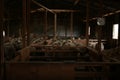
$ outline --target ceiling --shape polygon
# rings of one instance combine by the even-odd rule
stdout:
[[[86,8],[87,4],[87,0],[31,0],[31,12],[32,10],[36,10],[42,7],[39,6],[37,5],[32,1],[34,1],[40,4],[49,9],[53,9],[68,10],[79,10],[79,13],[82,17],[84,19],[86,18],[86,14],[87,6]],[[89,17],[92,18],[97,17],[102,11],[102,14],[107,14],[112,12],[116,12],[116,11],[120,12],[120,0],[115,0],[117,1],[113,0],[88,0],[89,2]],[[4,13],[5,11],[5,18],[15,18],[15,19],[23,17],[22,16],[22,1],[24,0],[4,0],[4,4],[5,8]],[[41,11],[39,11],[34,12],[37,13]]]

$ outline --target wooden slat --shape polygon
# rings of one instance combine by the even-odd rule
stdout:
[[[57,53],[55,52],[60,53],[71,53],[76,52],[80,52],[80,50],[38,50],[34,52],[42,52],[53,53]]]
[[[80,57],[74,56],[30,56],[30,60],[31,58],[38,59],[49,59],[47,58],[56,59],[74,59],[83,58],[85,57],[82,57],[78,56]]]
[[[80,12],[80,10],[74,10],[62,9],[50,9],[53,11],[57,13],[63,12],[67,12],[65,13],[70,12]]]
[[[75,62],[77,61],[73,62],[69,61],[71,62],[67,61],[68,62],[60,62],[54,61],[56,62],[52,61],[53,62],[40,61],[33,62],[31,61],[32,62],[28,61],[22,61],[18,62],[14,61],[7,61],[4,63],[9,64],[13,64],[11,65],[18,64],[49,64],[47,65],[52,64],[62,64],[60,65],[65,64],[75,65],[75,67],[78,66],[99,66],[112,65],[116,65],[120,64],[120,62]]]

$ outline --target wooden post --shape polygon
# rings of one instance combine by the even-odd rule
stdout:
[[[4,53],[3,49],[4,51],[3,46],[3,42],[4,44],[3,39],[3,11],[4,13],[3,8],[3,0],[0,0],[0,80],[4,80]]]
[[[71,39],[73,36],[73,13],[71,11],[70,20],[70,27],[71,35]]]
[[[66,13],[65,15],[62,16],[64,16],[63,19],[64,19],[63,22],[64,29],[65,33],[64,31],[64,36],[66,39],[67,35],[67,30],[68,32],[66,24],[67,20],[68,19],[64,17],[66,17]]]
[[[21,28],[19,28],[19,37],[21,38],[22,37]]]
[[[26,47],[26,32],[25,34],[26,30],[26,24],[27,26],[26,21],[26,14],[27,16],[26,11],[26,5],[27,1],[26,3],[27,0],[23,0],[23,21],[22,32],[22,36],[23,48]]]
[[[47,20],[47,9],[45,12],[45,18],[44,16],[45,22],[44,31],[44,35],[47,35],[47,25],[48,27]]]
[[[98,26],[97,30],[98,28],[97,32],[98,30],[98,54],[101,55],[101,34],[102,26]]]
[[[105,65],[105,63],[103,67],[104,75],[104,76],[102,80],[109,80],[108,77],[109,77],[110,69],[110,65]]]
[[[26,15],[27,13],[26,18],[26,25],[27,29],[26,27],[27,39],[27,47],[30,43],[30,4],[31,0],[27,0],[26,8],[27,6],[26,11]]]
[[[65,28],[65,36],[64,36],[66,39],[68,30],[66,24],[64,30]]]
[[[8,14],[7,25],[7,35],[9,38],[10,34],[10,10],[8,10]],[[9,7],[9,9],[10,9],[10,8]]]
[[[97,35],[98,39],[98,48],[97,46],[98,50],[99,60],[102,61],[103,61],[103,55],[101,51],[101,45],[102,33],[102,28],[104,24],[98,24],[97,28],[98,36]],[[99,9],[100,9],[99,16],[102,20],[103,16],[103,1],[101,0],[98,1],[100,2]],[[98,19],[98,21],[99,21],[99,20]],[[105,78],[105,80],[106,80],[106,79]]]
[[[118,46],[120,46],[120,12],[119,14],[119,26],[118,37]]]
[[[7,35],[9,38],[10,30],[10,25],[9,27],[10,21],[9,23],[10,20],[8,18],[7,25]]]
[[[89,27],[89,0],[87,0],[86,8],[87,6],[86,13],[86,21],[87,19],[86,24],[86,43],[88,47],[89,39],[89,33],[88,35]]]
[[[100,26],[102,25],[98,26],[97,30],[98,28],[98,53],[100,56],[101,61],[102,60],[101,47],[101,42],[102,30],[102,26]],[[100,4],[99,6],[100,10],[99,15],[101,17],[103,17],[103,0],[99,0]]]
[[[54,17],[54,38],[55,40],[57,35],[56,34],[57,22],[57,14],[55,12]]]
[[[115,23],[118,23],[119,26],[119,24],[119,20],[120,16],[119,18],[120,14],[115,14]],[[115,42],[117,48],[119,45],[119,33],[120,35],[119,31],[119,27],[118,28],[118,38]]]
[[[29,40],[30,36],[29,38],[30,32],[29,32],[30,18],[30,0],[23,0],[23,22],[22,31],[22,35],[23,47],[25,47],[29,45]]]

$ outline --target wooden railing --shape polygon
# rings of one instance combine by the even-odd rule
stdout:
[[[76,59],[74,58],[79,59],[83,57],[82,55],[81,57],[81,51],[82,53],[83,49],[86,49],[88,55],[90,55],[90,58],[94,60],[95,60],[95,57],[97,61],[97,57],[100,57],[96,54],[98,53],[88,48],[82,47],[79,49],[71,49],[67,48],[69,49],[66,49],[62,48],[64,49],[54,48],[56,49],[52,48],[54,49],[49,49],[49,47],[52,47],[50,46],[48,47],[47,45],[47,47],[43,46],[42,45],[42,49],[41,46],[37,46],[35,50],[31,50],[31,47],[27,47],[25,48],[20,51],[20,55],[19,53],[13,60],[10,61],[29,61],[31,57],[32,58],[36,58],[34,57],[38,58],[42,58],[46,59],[50,58],[54,59],[52,58],[62,58],[60,59],[64,58],[63,59],[67,58],[70,59],[71,58],[72,59]],[[31,53],[37,53],[38,55],[42,53],[44,53],[44,56],[31,56]]]
[[[90,49],[88,51],[88,55],[89,53],[91,57],[92,56],[90,59],[92,58],[93,60],[89,61],[79,61],[73,60],[53,61],[48,59],[60,58],[62,59],[67,58],[77,58],[79,59],[83,56],[58,56],[54,56],[59,53],[62,54],[68,54],[72,52],[73,53],[80,53],[80,51],[72,50],[42,50],[38,48],[38,50],[35,50],[37,52],[45,52],[46,54],[44,56],[30,56],[30,53],[33,51],[34,53],[34,51],[33,49],[32,51],[30,47],[25,47],[27,48],[22,49],[20,55],[19,55],[11,61],[5,62],[5,72],[6,80],[40,80],[73,80],[88,79],[92,80],[96,79],[101,80],[110,80],[112,72],[111,71],[111,65],[116,65],[116,64],[120,66],[120,62],[111,62],[99,61],[95,60],[94,61],[94,57],[99,57],[97,53],[92,49],[88,48],[86,49]],[[47,61],[30,61],[30,58],[32,57],[39,58],[47,59],[49,60]],[[50,54],[53,53],[53,55],[51,56],[47,55]]]

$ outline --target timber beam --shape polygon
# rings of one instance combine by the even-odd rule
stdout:
[[[80,12],[80,10],[75,10],[63,9],[49,9],[52,11],[56,13],[67,12]],[[38,11],[39,12],[40,11],[44,12],[47,11],[43,8],[37,8],[39,9],[32,10],[31,13],[34,13]]]
[[[104,14],[103,17],[105,17],[109,16],[120,13],[120,10],[118,10],[116,11]],[[90,21],[95,20],[99,17],[95,17],[90,19],[89,20]],[[86,22],[87,20],[83,20],[83,22]]]
[[[48,8],[46,7],[34,0],[32,0],[32,2],[46,10],[54,14],[54,12]]]

